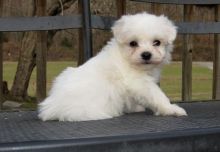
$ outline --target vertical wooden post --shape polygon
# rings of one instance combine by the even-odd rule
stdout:
[[[81,27],[78,31],[78,39],[79,43],[78,41],[79,45],[78,60],[77,66],[78,65],[79,66],[83,64],[84,62],[84,53],[83,49],[82,34],[82,29]],[[78,0],[78,13],[81,14],[82,14],[82,0]]]
[[[47,47],[47,33],[44,31],[39,31],[38,33],[37,31],[37,36],[36,53],[36,57],[37,75],[37,101],[39,102],[43,100],[46,96],[46,65]],[[45,16],[46,14],[46,1],[44,0],[37,0],[37,16]]]
[[[82,13],[82,27],[80,31],[79,32],[79,43],[80,47],[79,58],[79,63],[77,64],[81,64],[83,63],[93,56],[92,37],[91,19],[90,6],[90,0],[78,0],[79,11]]]
[[[214,42],[215,50],[214,54],[213,71],[213,99],[215,99],[220,100],[220,34],[215,34],[214,37]],[[215,18],[216,22],[220,21],[220,5],[216,5]]]
[[[185,101],[190,101],[192,97],[192,57],[193,41],[192,36],[191,36],[188,34],[185,35],[184,36],[184,49],[182,55],[182,100]],[[184,21],[189,21],[191,17],[192,13],[193,7],[192,5],[184,5]]]
[[[4,107],[2,106],[3,102],[3,48],[2,46],[3,44],[2,45],[3,41],[2,35],[3,36],[2,32],[0,32],[0,110]],[[0,2],[0,17],[2,16],[3,2],[2,0]]]
[[[118,18],[125,14],[126,14],[126,0],[116,0],[117,4],[116,3],[117,7],[117,16]]]
[[[159,10],[161,6],[157,3],[151,3],[151,10],[153,14],[159,14]]]

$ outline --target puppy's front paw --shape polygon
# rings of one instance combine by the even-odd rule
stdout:
[[[170,115],[179,116],[187,116],[187,114],[185,110],[181,107],[177,106],[179,105],[173,104],[172,103],[171,108],[172,114]]]
[[[175,104],[172,104],[166,108],[161,110],[162,111],[158,111],[154,114],[158,115],[167,116],[172,116],[170,115],[175,116],[187,116],[187,115],[186,111],[182,108]]]

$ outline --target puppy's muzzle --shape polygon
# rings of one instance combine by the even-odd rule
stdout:
[[[151,53],[146,51],[147,52],[143,52],[141,55],[141,58],[146,61],[149,61],[151,59],[152,55]]]

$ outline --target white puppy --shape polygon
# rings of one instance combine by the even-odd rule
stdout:
[[[97,56],[94,57],[80,67],[76,68],[69,67],[60,74],[55,80],[49,95],[39,106],[39,117],[44,121],[48,120],[71,121],[79,121],[103,119],[116,117],[128,112],[144,111],[145,108],[149,108],[153,111],[155,115],[169,115],[180,116],[187,115],[184,109],[174,104],[171,104],[168,98],[157,85],[162,65],[169,62],[171,58],[172,44],[176,37],[176,28],[170,20],[163,16],[157,16],[145,13],[122,16],[118,21],[117,20],[112,28],[114,37],[108,43]]]

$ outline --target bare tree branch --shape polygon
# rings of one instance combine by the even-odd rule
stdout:
[[[47,12],[49,16],[55,16],[61,13],[62,12],[62,8],[60,3],[61,2],[57,1],[54,0],[52,4],[51,2],[51,6],[48,7]],[[76,0],[62,0],[63,8],[64,9],[68,9]]]

